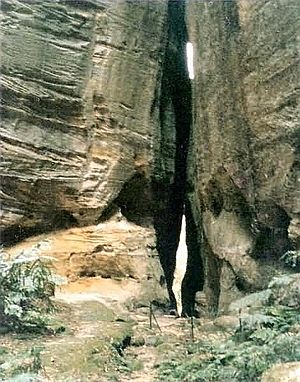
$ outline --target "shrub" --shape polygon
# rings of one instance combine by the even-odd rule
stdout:
[[[46,242],[41,242],[29,250],[24,250],[12,258],[2,248],[0,251],[0,327],[9,330],[21,330],[45,326],[44,318],[42,314],[50,311],[53,307],[51,297],[54,293],[55,282],[51,270],[51,259],[47,257],[42,257],[38,255],[44,247],[49,244]]]
[[[269,306],[264,309],[261,314],[254,314],[252,320],[242,321],[241,326],[231,338],[225,342],[219,344],[206,342],[200,342],[189,345],[194,349],[189,349],[191,356],[185,359],[177,359],[160,364],[158,380],[166,382],[173,382],[177,381],[186,382],[257,382],[263,372],[270,368],[275,363],[294,361],[300,361],[300,334],[294,334],[290,332],[290,328],[299,324],[299,315],[297,310],[284,306]]]
[[[285,252],[283,256],[281,256],[280,260],[284,261],[284,263],[290,267],[291,267],[298,271],[300,270],[300,250],[297,251],[293,250],[288,250],[290,251]]]

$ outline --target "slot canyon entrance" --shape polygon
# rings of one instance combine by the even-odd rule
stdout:
[[[181,228],[175,261],[174,279],[172,287],[175,296],[177,307],[177,314],[184,316],[199,315],[196,305],[196,293],[203,290],[204,279],[203,266],[201,254],[201,248],[197,234],[195,225],[189,215],[186,219],[186,211],[182,216]]]
[[[170,301],[169,313],[174,315],[178,314],[177,305],[180,305],[182,316],[190,316],[194,314],[195,296],[197,291],[203,288],[203,270],[201,256],[200,233],[195,224],[188,195],[187,162],[190,138],[192,131],[192,94],[191,81],[194,77],[193,68],[193,44],[189,42],[185,19],[185,4],[169,1],[168,6],[168,40],[162,74],[159,103],[160,146],[157,155],[153,185],[155,206],[154,217],[154,225],[157,241],[157,248],[164,273]],[[181,288],[181,300],[178,304],[179,290]],[[175,294],[173,289],[174,277],[175,275]]]

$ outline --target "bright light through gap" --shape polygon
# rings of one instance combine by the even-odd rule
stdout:
[[[190,79],[194,79],[194,71],[193,54],[193,45],[191,42],[187,42],[186,47],[187,64],[188,68],[189,77]]]
[[[182,313],[181,294],[181,286],[186,270],[188,253],[187,249],[186,240],[186,222],[185,215],[183,215],[182,220],[182,224],[181,228],[180,239],[176,255],[176,267],[174,277],[173,289],[176,299],[178,308],[178,312],[181,314]]]

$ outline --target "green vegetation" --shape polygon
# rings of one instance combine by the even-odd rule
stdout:
[[[7,347],[0,347],[0,376],[1,380],[6,377],[5,381],[36,381],[37,375],[41,368],[41,352],[44,348],[37,346],[32,346],[34,347],[24,348],[16,353],[14,349]]]
[[[287,265],[292,268],[296,269],[298,272],[300,269],[300,250],[297,251],[293,250],[289,250],[291,251],[287,251],[281,258],[285,263]]]
[[[51,259],[39,256],[39,252],[48,243],[40,243],[28,251],[21,251],[17,256],[11,257],[1,249],[0,256],[0,330],[2,334],[9,331],[29,331],[38,332],[46,328],[46,318],[45,314],[53,310],[54,307],[51,298],[54,293],[55,281],[51,271]]]
[[[260,310],[250,314],[240,316],[240,326],[225,342],[215,342],[201,341],[190,344],[187,349],[187,355],[180,358],[172,358],[168,361],[161,363],[158,367],[158,381],[173,382],[177,381],[188,382],[258,382],[262,373],[274,364],[292,361],[300,361],[300,316],[297,308],[274,304],[260,308]]]
[[[0,380],[8,382],[40,382],[45,374],[57,381],[70,381],[79,378],[92,381],[104,377],[109,381],[119,381],[124,374],[128,376],[143,368],[143,364],[134,351],[124,351],[128,347],[144,346],[157,356],[157,380],[167,382],[257,382],[264,371],[279,362],[300,361],[299,274],[289,274],[274,278],[266,290],[249,295],[231,304],[231,311],[248,313],[239,313],[240,322],[239,327],[234,333],[221,332],[211,321],[207,330],[199,324],[200,330],[211,335],[203,335],[201,341],[191,342],[183,333],[189,336],[189,321],[181,321],[177,322],[178,335],[172,331],[157,335],[145,325],[134,334],[135,321],[128,319],[120,319],[114,310],[98,301],[79,301],[72,304],[65,304],[58,301],[53,305],[52,298],[57,281],[51,271],[51,259],[39,256],[41,250],[46,243],[41,243],[29,250],[11,258],[4,251],[0,251],[0,334],[5,334],[0,349]]]
[[[9,256],[4,250],[0,250],[0,334],[3,340],[0,349],[0,380],[8,382],[41,381],[46,374],[56,380],[71,380],[81,377],[85,380],[99,380],[99,376],[105,375],[109,380],[117,380],[120,374],[129,373],[142,367],[138,361],[129,357],[124,357],[123,352],[130,342],[133,322],[119,321],[114,311],[97,301],[86,301],[68,305],[53,300],[55,285],[61,283],[61,279],[52,273],[52,259],[44,256],[39,256],[42,250],[48,243],[42,242],[29,250],[23,251],[14,256]]]
[[[141,368],[139,361],[123,354],[132,334],[133,321],[118,321],[118,316],[109,308],[97,301],[85,301],[72,304],[67,304],[60,302],[56,302],[56,308],[47,320],[47,331],[42,335],[30,332],[10,332],[1,337],[2,343],[0,350],[0,381],[11,382],[39,382],[45,380],[71,382],[75,380],[90,381],[98,381],[105,377],[107,381],[118,381],[120,375],[129,374],[134,370]]]

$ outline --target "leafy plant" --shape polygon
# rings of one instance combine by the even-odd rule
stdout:
[[[0,357],[0,380],[8,382],[9,381],[36,381],[41,379],[38,379],[38,374],[42,368],[41,355],[43,348],[35,346],[24,349],[17,353],[11,349],[7,349],[7,353],[5,357]]]
[[[8,328],[8,330],[19,330],[30,327],[40,327],[45,324],[41,313],[51,311],[53,308],[51,297],[54,293],[55,284],[51,269],[51,258],[39,256],[42,249],[49,244],[46,242],[41,242],[29,250],[24,250],[14,257],[9,256],[2,248],[0,252],[0,326]]]
[[[219,344],[206,342],[200,342],[189,345],[188,357],[184,359],[177,359],[159,364],[158,381],[173,382],[177,381],[186,382],[254,382],[258,381],[262,373],[268,369],[274,364],[279,362],[300,361],[300,334],[293,334],[289,331],[292,326],[299,323],[299,314],[297,310],[284,306],[270,306],[263,309],[261,313],[254,314],[241,321],[241,327],[227,341]]]
[[[290,250],[286,252],[285,252],[283,256],[281,256],[280,260],[283,260],[285,264],[295,269],[299,269],[300,265],[300,250],[296,251],[294,250]]]

